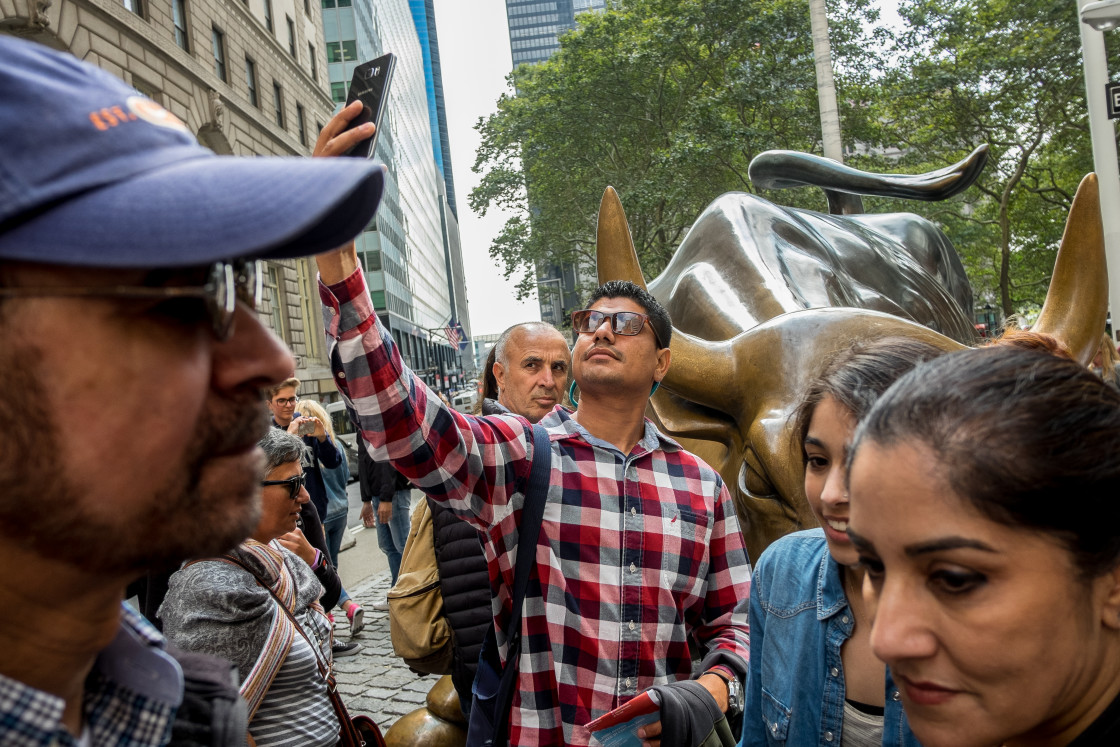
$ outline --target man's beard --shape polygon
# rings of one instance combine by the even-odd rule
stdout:
[[[150,496],[122,496],[120,512],[91,511],[90,497],[65,472],[67,438],[58,427],[66,418],[50,411],[47,394],[35,374],[40,356],[36,350],[16,343],[0,351],[0,375],[6,385],[6,396],[0,398],[0,541],[101,574],[124,574],[173,569],[184,559],[222,554],[242,541],[256,525],[260,514],[259,484],[263,464],[243,458],[239,467],[230,464],[217,475],[205,468],[212,455],[226,453],[265,434],[269,422],[262,398],[246,395],[239,401],[214,402],[211,396],[200,416],[193,441],[185,454],[154,464],[130,464],[137,475],[146,475],[153,470],[165,471],[167,478]],[[105,444],[106,450],[129,451],[128,443]]]

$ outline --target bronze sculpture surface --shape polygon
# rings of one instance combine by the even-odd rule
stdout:
[[[665,271],[647,285],[673,317],[672,364],[661,388],[651,400],[650,413],[660,427],[719,470],[736,502],[752,559],[779,535],[816,525],[804,497],[800,446],[792,436],[791,415],[803,390],[831,356],[855,340],[897,335],[920,337],[948,350],[976,343],[971,320],[971,292],[953,247],[935,226],[911,214],[831,215],[781,208],[751,195],[735,194],[721,196],[698,219]],[[1103,330],[1107,301],[1103,240],[1095,175],[1084,178],[1071,211],[1044,309],[1034,329],[1056,335],[1086,364]],[[608,187],[599,210],[598,280],[626,279],[645,284],[616,191]],[[978,154],[938,174],[970,171]],[[829,204],[850,209],[859,203],[833,198]],[[879,179],[878,195],[894,188]],[[833,178],[829,188],[846,186],[842,178]],[[869,178],[855,188],[868,191]],[[962,189],[960,178],[950,189]]]

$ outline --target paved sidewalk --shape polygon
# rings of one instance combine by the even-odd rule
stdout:
[[[388,571],[381,571],[365,579],[348,592],[365,610],[365,627],[354,639],[362,645],[360,653],[335,660],[335,671],[339,690],[352,714],[364,714],[372,716],[384,733],[402,716],[423,706],[428,692],[438,679],[435,675],[421,676],[411,672],[393,652],[390,640],[388,613],[374,610],[370,607],[375,601],[384,599],[390,581]],[[336,610],[335,636],[340,640],[350,640],[349,625],[345,615]]]

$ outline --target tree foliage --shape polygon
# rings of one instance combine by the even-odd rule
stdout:
[[[761,151],[776,148],[820,151],[820,135],[808,11],[804,0],[620,0],[605,13],[581,15],[578,29],[561,38],[561,48],[547,63],[520,66],[510,77],[518,95],[502,97],[494,114],[477,125],[483,137],[474,170],[485,175],[471,196],[471,207],[480,213],[497,206],[515,213],[491,246],[491,254],[510,274],[523,272],[519,289],[523,295],[533,288],[537,262],[589,264],[593,255],[598,204],[606,185],[614,186],[620,194],[644,271],[652,277],[662,270],[696,217],[710,201],[727,190],[753,191],[746,174],[748,162]],[[866,0],[853,0],[847,22],[834,24],[834,49],[861,50],[853,41],[868,10]],[[824,205],[819,194],[794,198]]]
[[[807,1],[801,0],[617,0],[606,13],[582,15],[578,29],[561,38],[561,49],[545,64],[520,66],[510,77],[519,94],[501,98],[493,115],[479,122],[482,141],[474,169],[484,176],[470,198],[477,212],[500,206],[515,213],[491,246],[491,255],[509,275],[520,273],[522,295],[533,289],[538,262],[591,264],[598,202],[607,184],[619,190],[644,271],[651,277],[661,271],[697,216],[717,195],[730,190],[755,191],[746,175],[748,162],[760,152],[774,147],[820,153],[820,129]],[[989,145],[992,158],[976,186],[954,200],[934,204],[867,199],[868,209],[917,211],[938,222],[957,246],[979,300],[993,301],[1007,314],[1031,309],[1043,300],[1070,202],[1081,176],[1092,170],[1076,8],[1072,0],[899,0],[903,30],[878,29],[871,0],[830,0],[829,19],[845,143],[852,166],[914,174],[952,164],[981,142]],[[819,190],[807,189],[764,195],[781,204],[826,209]]]
[[[903,149],[896,167],[911,173],[941,167],[959,158],[981,142],[990,146],[990,161],[976,186],[954,201],[926,205],[906,203],[905,209],[921,212],[941,223],[957,247],[978,297],[995,302],[1005,314],[1027,312],[1043,301],[1072,197],[1082,176],[1093,169],[1082,69],[1079,29],[1075,3],[1054,0],[904,0],[899,11],[906,25],[886,59],[892,63],[877,80],[865,75],[862,99],[868,106],[852,112],[854,128],[867,142]],[[864,163],[881,167],[888,164],[869,156]]]

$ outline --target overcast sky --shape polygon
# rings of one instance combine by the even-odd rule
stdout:
[[[516,302],[513,282],[505,281],[488,252],[492,239],[500,230],[509,215],[491,211],[481,219],[469,209],[468,194],[478,183],[478,176],[471,172],[479,140],[473,124],[494,111],[499,96],[507,89],[505,79],[512,67],[504,0],[435,0],[435,10],[459,222],[472,330],[475,335],[496,333],[517,322],[540,319],[536,296],[524,302]]]

